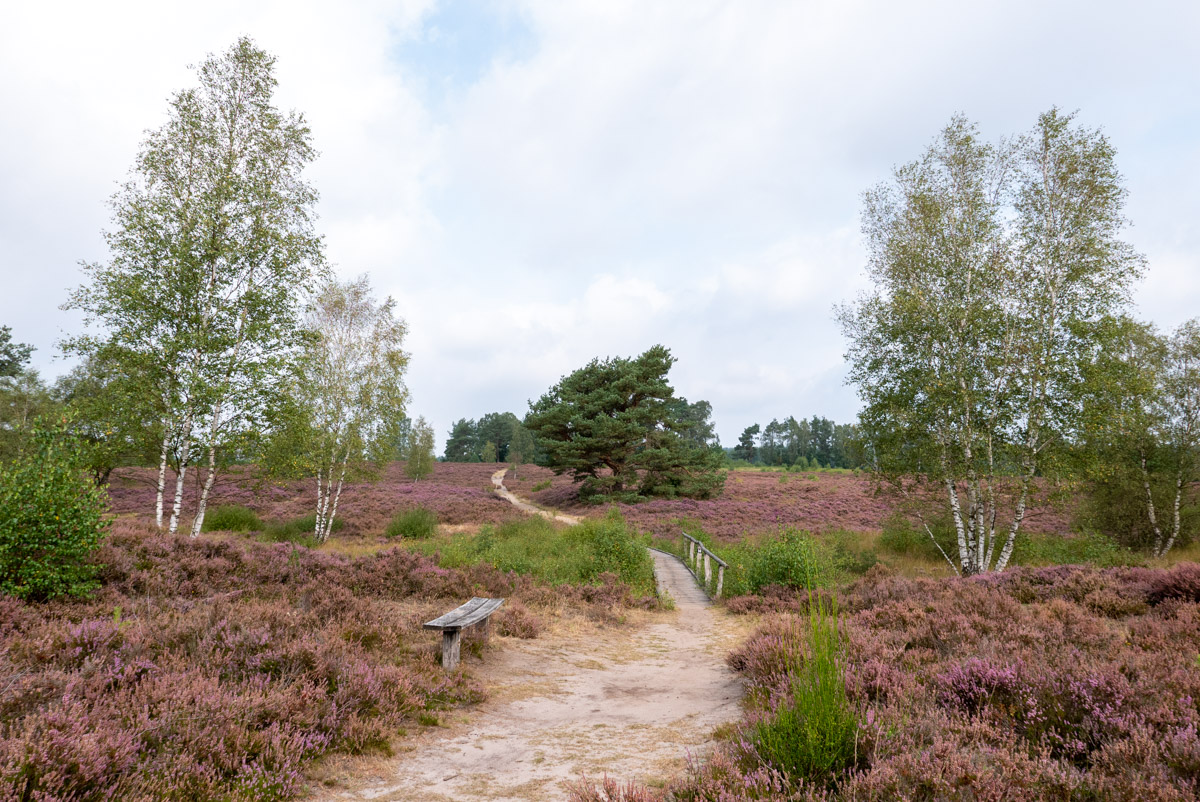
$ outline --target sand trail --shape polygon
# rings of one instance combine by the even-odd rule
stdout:
[[[739,678],[725,665],[724,655],[744,636],[748,622],[713,608],[686,568],[675,557],[652,551],[659,586],[676,601],[675,611],[631,612],[629,623],[614,627],[580,620],[561,622],[535,640],[497,639],[480,662],[472,660],[467,665],[488,686],[489,700],[440,727],[429,728],[402,743],[403,754],[376,766],[372,777],[358,777],[346,788],[321,790],[317,799],[392,802],[423,800],[565,800],[570,784],[585,776],[599,779],[603,774],[657,784],[684,770],[688,755],[702,757],[711,746],[714,727],[738,719],[742,687]],[[498,472],[495,482],[501,490],[503,472]]]

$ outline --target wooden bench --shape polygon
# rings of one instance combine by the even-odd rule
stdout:
[[[448,671],[456,668],[460,660],[461,639],[462,629],[478,624],[485,640],[489,630],[489,618],[504,602],[503,598],[489,598],[475,597],[454,610],[424,624],[423,628],[429,630],[439,630],[443,632],[442,660],[443,667]]]

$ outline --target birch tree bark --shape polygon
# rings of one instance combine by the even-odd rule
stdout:
[[[857,385],[865,406],[861,418],[881,480],[898,487],[911,480],[944,488],[946,512],[955,529],[959,554],[951,566],[964,575],[1004,569],[1010,561],[1033,493],[1048,469],[1047,454],[1081,426],[1081,368],[1094,358],[1098,343],[1087,336],[1088,326],[1119,312],[1128,303],[1130,287],[1141,271],[1143,261],[1120,239],[1125,192],[1113,162],[1113,149],[1101,134],[1075,126],[1070,116],[1051,109],[1024,137],[993,145],[982,141],[974,124],[956,116],[921,158],[896,170],[892,181],[865,193],[862,225],[869,241],[872,291],[838,311],[849,345],[850,381]]]

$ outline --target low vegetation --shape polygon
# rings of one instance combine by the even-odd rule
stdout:
[[[552,584],[620,584],[628,587],[636,597],[652,600],[656,593],[652,561],[639,538],[619,514],[612,513],[602,518],[585,520],[577,526],[566,527],[536,516],[495,526],[484,526],[478,534],[459,533],[446,540],[420,542],[412,546],[424,553],[437,556],[440,565],[455,568],[484,564],[492,565],[504,572],[532,576]]]
[[[398,538],[403,537],[417,539],[430,538],[436,531],[438,523],[437,516],[431,511],[424,507],[415,507],[396,514],[389,523],[385,531],[386,536],[390,538]]]
[[[1171,569],[1079,567],[1018,568],[990,576],[936,580],[905,578],[879,566],[841,591],[835,617],[823,594],[775,593],[780,611],[728,659],[750,687],[746,717],[711,757],[662,790],[610,782],[607,798],[596,786],[578,789],[575,800],[784,800],[1099,799],[1123,801],[1194,799],[1200,785],[1200,565],[1185,563]]]

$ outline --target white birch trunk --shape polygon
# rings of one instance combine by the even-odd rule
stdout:
[[[215,477],[216,463],[215,456],[217,445],[217,438],[220,426],[223,403],[219,401],[214,411],[212,421],[209,428],[208,471],[198,502],[196,514],[193,523],[190,536],[194,538],[200,534],[206,512],[207,502]]]
[[[1183,490],[1183,470],[1177,472],[1173,513],[1173,525],[1171,534],[1165,546],[1155,555],[1158,557],[1163,557],[1170,551],[1180,532],[1181,524],[1181,506]]]
[[[342,466],[330,509],[326,526],[326,531],[321,540],[323,543],[332,533],[332,528],[347,468],[349,453],[348,448],[342,462]]]
[[[160,531],[163,527],[163,520],[166,470],[168,462],[168,455],[170,440],[170,434],[169,427],[165,427],[166,431],[162,443],[160,455],[160,462],[156,490],[156,525]]]
[[[1155,536],[1154,552],[1156,556],[1161,556],[1163,552],[1163,535],[1158,521],[1150,484],[1145,451],[1139,450],[1140,466],[1143,486],[1147,502],[1147,514]]]
[[[176,479],[176,484],[174,502],[168,529],[169,534],[173,535],[177,532],[179,518],[182,507],[182,501],[188,461],[190,457],[191,434],[189,421],[188,430],[181,445],[180,458],[180,467]]]
[[[1031,464],[1022,480],[1022,485],[1014,517],[1003,548],[995,567],[995,571],[1003,571],[1010,559],[1013,551],[1017,534],[1026,510],[1028,491],[1036,467]]]

